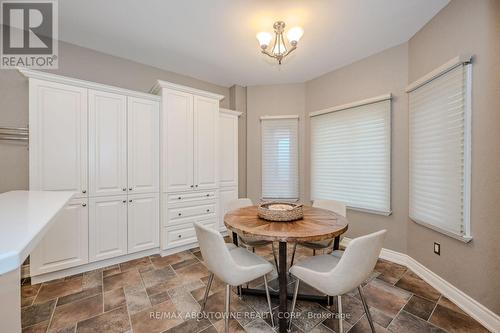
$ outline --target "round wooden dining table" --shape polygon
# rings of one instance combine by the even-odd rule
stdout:
[[[290,222],[272,222],[259,218],[257,206],[250,206],[228,212],[224,217],[225,226],[233,233],[233,242],[238,246],[238,239],[237,235],[270,241],[279,242],[279,262],[278,266],[279,284],[279,293],[271,292],[271,297],[279,297],[279,309],[278,316],[280,333],[286,333],[289,315],[287,309],[287,299],[292,298],[287,289],[288,282],[287,261],[287,243],[318,241],[334,238],[333,250],[338,250],[340,242],[340,236],[348,230],[348,222],[346,218],[334,212],[324,209],[306,206],[303,207],[304,215],[303,219]],[[299,294],[298,299],[325,302],[329,301],[327,296],[304,295]],[[265,296],[265,291],[260,289],[242,288],[242,294],[259,295]]]

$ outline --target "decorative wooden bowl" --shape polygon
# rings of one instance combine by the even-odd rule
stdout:
[[[258,209],[258,216],[263,219],[271,221],[280,222],[285,222],[298,220],[303,218],[303,209],[302,204],[297,204],[285,202],[267,202],[259,204]]]

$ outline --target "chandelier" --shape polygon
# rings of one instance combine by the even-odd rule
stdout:
[[[293,27],[288,31],[287,36],[288,44],[284,37],[285,23],[282,21],[278,21],[273,24],[274,32],[274,41],[271,47],[270,43],[273,38],[272,34],[268,32],[261,32],[257,33],[256,37],[259,42],[261,48],[261,52],[266,55],[277,60],[280,66],[284,58],[297,48],[297,44],[303,34],[303,29],[300,27]]]

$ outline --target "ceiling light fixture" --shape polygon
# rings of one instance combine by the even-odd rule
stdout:
[[[256,37],[259,42],[261,48],[261,52],[266,55],[277,60],[280,65],[281,65],[283,58],[284,58],[297,48],[297,44],[302,36],[304,31],[301,27],[294,27],[289,30],[287,34],[287,39],[289,44],[289,48],[287,50],[287,43],[283,35],[284,34],[285,24],[283,21],[276,21],[273,26],[275,35],[274,40],[272,47],[270,47],[271,41],[273,38],[271,33],[265,32],[261,32],[257,33]],[[267,51],[269,47],[271,51]]]

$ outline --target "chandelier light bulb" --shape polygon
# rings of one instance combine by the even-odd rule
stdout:
[[[304,32],[301,27],[294,27],[286,31],[286,24],[282,21],[276,21],[273,25],[274,33],[262,32],[257,33],[256,37],[261,48],[261,53],[277,60],[278,64],[282,64],[283,59],[289,55],[292,52],[297,49],[297,45]]]
[[[256,37],[258,41],[260,46],[264,49],[268,47],[266,46],[269,46],[270,42],[271,42],[272,36],[270,33],[266,32],[261,32],[257,33]]]
[[[303,35],[304,32],[302,28],[300,27],[294,27],[290,29],[287,34],[287,37],[290,43],[296,43],[300,40]]]

